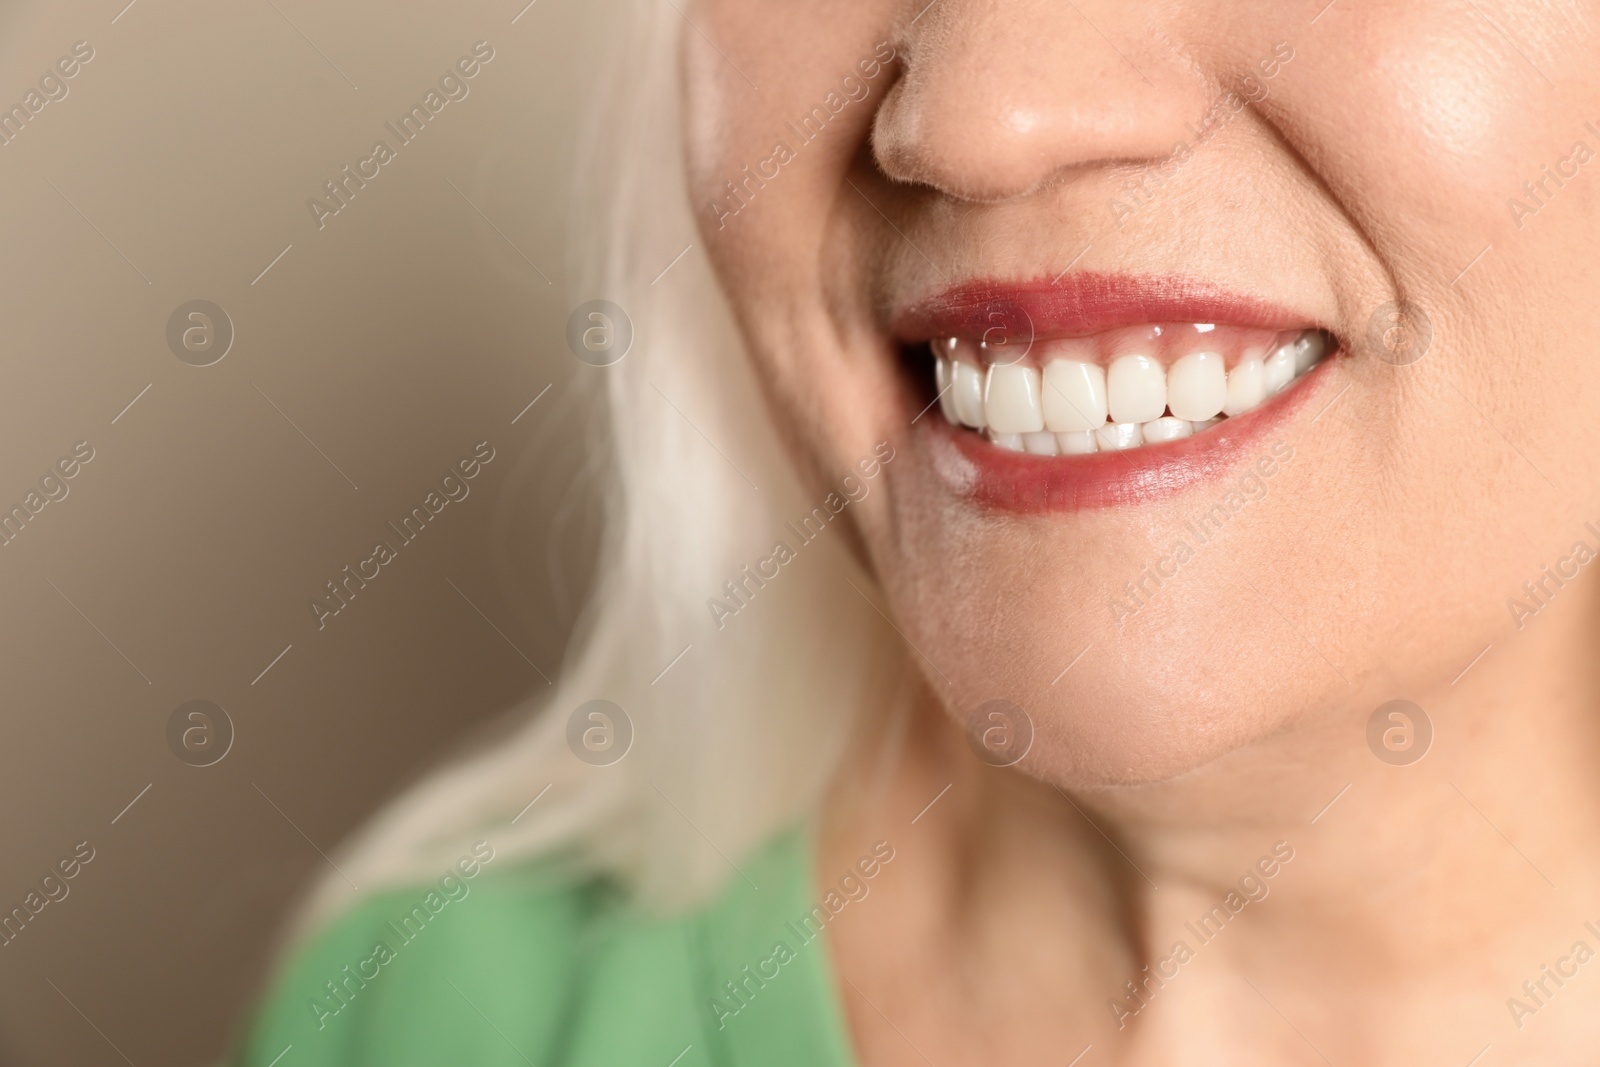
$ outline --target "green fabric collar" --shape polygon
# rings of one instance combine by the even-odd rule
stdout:
[[[806,922],[815,904],[812,876],[813,840],[808,828],[780,835],[767,848],[746,861],[722,898],[690,923],[691,953],[696,965],[697,1003],[709,1061],[717,1067],[764,1067],[793,1064],[808,1067],[855,1067],[825,934]]]

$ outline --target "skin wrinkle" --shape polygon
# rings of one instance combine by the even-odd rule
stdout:
[[[817,868],[824,879],[877,837],[895,841],[899,856],[867,903],[829,928],[841,999],[863,1067],[935,1062],[1063,1063],[1092,1041],[1095,1064],[1467,1062],[1491,1041],[1490,1062],[1581,1062],[1600,1037],[1600,987],[1580,976],[1519,1029],[1506,1002],[1600,918],[1600,804],[1595,582],[1581,574],[1519,629],[1506,603],[1600,521],[1600,387],[1585,310],[1595,305],[1600,161],[1583,168],[1520,225],[1506,205],[1600,121],[1594,4],[1494,3],[1445,0],[1321,6],[1187,1],[1078,5],[1009,0],[917,2],[822,0],[806,5],[705,0],[693,15],[759,85],[757,95],[708,49],[687,48],[691,192],[703,238],[793,461],[816,485],[888,437],[898,452],[873,494],[844,517],[877,588],[865,588],[908,640],[913,703],[898,760],[885,762],[889,714],[872,703],[825,812]],[[1001,514],[973,504],[928,438],[931,361],[888,343],[886,321],[956,282],[1052,279],[1078,257],[1073,271],[1200,279],[1280,303],[1355,347],[1306,380],[1302,404],[1261,444],[1292,443],[1295,458],[1133,617],[1114,626],[1105,603],[1238,480],[1229,473],[1143,504],[1044,514]],[[704,204],[882,41],[897,53],[866,101],[848,107],[725,227]],[[1295,850],[1262,902],[1252,903],[1123,1028],[1108,1007],[1280,840]],[[1136,167],[1166,159],[1193,121],[1281,41],[1294,49],[1259,100],[1215,135],[1118,227],[1106,209]],[[1007,771],[977,763],[963,733],[977,706],[998,697],[1026,707],[1036,730],[1028,757]],[[1436,729],[1427,758],[1402,768],[1375,759],[1364,734],[1374,708],[1399,696],[1423,706]],[[1380,304],[1403,296],[1425,313],[1434,334],[1422,361],[1397,368],[1363,346]],[[1499,35],[1498,26],[1558,83],[1554,89]],[[1006,122],[1024,107],[1040,122]]]
[[[1253,108],[1246,116],[1247,120],[1259,123],[1293,164],[1295,177],[1308,183],[1316,190],[1318,203],[1326,203],[1347,225],[1354,243],[1358,244],[1362,256],[1373,265],[1380,279],[1372,292],[1363,294],[1367,307],[1385,300],[1410,301],[1414,295],[1405,290],[1403,279],[1397,275],[1381,252],[1375,235],[1368,232],[1352,206],[1329,184],[1285,128],[1274,122],[1270,111],[1263,115]],[[1342,319],[1349,321],[1356,309],[1348,304],[1340,309]],[[1266,102],[1270,106],[1270,96]]]

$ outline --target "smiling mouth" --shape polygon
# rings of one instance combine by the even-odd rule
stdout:
[[[999,510],[1032,513],[1146,503],[1227,471],[1267,447],[1266,435],[1283,426],[1326,376],[1320,372],[1345,350],[1334,333],[1304,314],[1187,277],[1081,274],[1045,281],[976,283],[955,287],[903,308],[891,326],[920,395],[915,429],[939,477],[955,495]]]
[[[1122,451],[1184,439],[1251,411],[1289,387],[1335,349],[1335,341],[1323,330],[1270,331],[1209,323],[1176,324],[1166,323],[1123,328],[1091,336],[1044,340],[1008,338],[999,344],[953,336],[930,343],[940,410],[951,425],[984,433],[995,448],[1046,456],[1073,456],[1105,451]]]

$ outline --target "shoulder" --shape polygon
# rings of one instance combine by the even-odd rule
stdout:
[[[275,981],[238,1060],[244,1067],[358,1067],[365,1064],[436,1063],[512,1064],[560,1062],[598,984],[609,1003],[659,995],[662,988],[684,988],[689,948],[678,924],[638,921],[619,906],[615,894],[600,884],[561,885],[515,872],[387,892],[362,902],[301,947]],[[616,966],[629,958],[633,968]]]
[[[344,914],[298,951],[273,985],[238,1061],[244,1067],[354,1067],[444,1063],[493,1067],[650,1063],[700,1067],[719,1062],[758,1062],[776,1067],[849,1064],[849,1057],[821,933],[830,913],[810,899],[809,846],[801,833],[781,834],[745,858],[721,896],[681,915],[651,916],[629,906],[609,882],[559,882],[535,868],[505,869],[466,880],[450,873],[435,883],[373,896]]]

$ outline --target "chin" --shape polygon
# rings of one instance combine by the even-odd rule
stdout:
[[[950,638],[920,626],[907,630],[909,639],[945,660],[929,682],[950,718],[974,746],[979,745],[991,701],[1004,701],[1023,710],[1033,737],[1016,770],[1068,789],[1145,785],[1174,779],[1315,717],[1338,714],[1351,692],[1332,671],[1313,671],[1300,656],[1304,646],[1287,647],[1279,634],[1232,590],[1198,579],[1167,607],[1130,619],[1120,631],[1097,618],[1092,626],[1060,601],[1041,595],[977,619]]]

